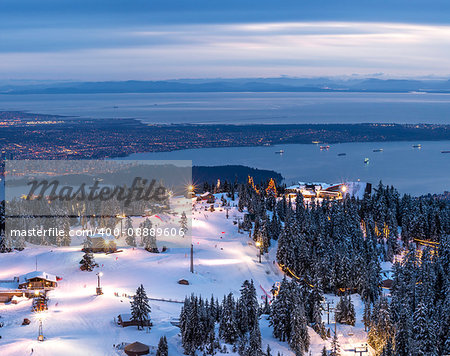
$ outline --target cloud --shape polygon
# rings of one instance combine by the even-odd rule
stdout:
[[[236,77],[289,75],[294,76],[360,74],[381,72],[396,76],[434,75],[448,75],[450,52],[450,25],[374,22],[328,21],[304,21],[300,22],[266,22],[191,24],[162,24],[84,28],[80,26],[72,27],[67,25],[62,28],[49,26],[30,31],[26,28],[9,29],[7,35],[0,38],[0,78],[37,78],[94,80],[159,79],[186,77]]]

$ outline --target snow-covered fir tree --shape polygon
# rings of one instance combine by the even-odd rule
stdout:
[[[354,326],[355,324],[355,311],[353,303],[350,296],[346,295],[347,296],[341,296],[336,308],[337,309],[335,314],[336,320],[339,323],[346,324]]]
[[[186,235],[188,231],[188,220],[185,212],[183,211],[181,215],[180,222],[179,220],[180,226],[180,230],[182,231],[183,235]]]
[[[147,251],[154,253],[158,253],[159,252],[156,241],[156,235],[154,234],[152,229],[153,225],[150,219],[146,218],[140,225],[141,230],[142,232],[141,243]]]
[[[159,341],[158,346],[156,352],[156,356],[168,356],[168,345],[167,341],[166,336],[162,336]]]
[[[134,230],[132,222],[132,219],[129,215],[126,219],[125,225],[125,229],[126,241],[127,245],[134,247],[136,246],[136,239]]]
[[[88,252],[84,254],[80,262],[80,269],[84,271],[93,271],[93,269],[97,266],[98,266],[95,261],[92,253]]]
[[[146,292],[142,284],[137,288],[137,289],[132,301],[131,302],[131,313],[132,319],[138,323],[138,329],[143,329],[143,327],[149,324],[150,320],[150,316],[151,308],[149,304],[149,300],[147,296]]]
[[[231,293],[224,297],[221,310],[220,324],[219,329],[219,334],[222,339],[227,343],[233,344],[237,340],[239,336],[239,332],[237,320],[236,315],[236,303],[232,294]]]

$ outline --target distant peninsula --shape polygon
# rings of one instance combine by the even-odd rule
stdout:
[[[383,123],[345,124],[286,124],[264,125],[260,124],[230,125],[221,124],[205,125],[184,124],[162,125],[147,124],[135,119],[86,119],[8,111],[0,113],[0,149],[6,157],[17,159],[97,159],[123,157],[136,153],[172,151],[186,149],[251,146],[268,146],[282,144],[302,144],[321,143],[326,144],[350,142],[423,141],[450,140],[450,124],[401,124]]]

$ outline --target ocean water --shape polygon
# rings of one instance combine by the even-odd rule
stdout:
[[[94,118],[137,118],[150,123],[229,123],[233,124],[252,123],[274,124],[279,123],[348,123],[371,122],[420,123],[450,123],[450,94],[386,93],[344,93],[334,92],[332,93],[161,93],[139,94],[62,94],[10,95],[0,94],[0,110],[12,110]]]
[[[320,150],[319,146],[314,144],[300,144],[253,147],[241,147],[196,149],[156,153],[143,153],[130,155],[128,159],[150,159],[154,160],[185,159],[192,160],[194,165],[204,165],[208,166],[219,165],[239,164],[261,169],[267,169],[274,170],[282,174],[287,184],[295,183],[299,181],[334,183],[359,180],[376,184],[381,180],[386,184],[393,185],[402,193],[417,195],[432,193],[441,193],[446,190],[450,192],[450,153],[441,153],[442,150],[450,150],[450,141],[435,141],[433,142],[395,142],[347,143],[331,145],[330,150]],[[420,150],[411,146],[419,143],[423,146]],[[285,150],[282,155],[275,153],[280,150]],[[372,152],[381,148],[383,152]],[[365,158],[369,159],[368,164],[364,163]],[[338,156],[339,153],[345,153],[345,156]]]
[[[335,93],[174,93],[142,94],[92,94],[0,95],[0,110],[12,110],[93,118],[136,118],[149,123],[226,123],[233,124],[256,123],[272,124],[281,123],[349,123],[372,122],[421,123],[450,123],[450,94],[384,93]],[[271,147],[246,147],[188,150],[160,153],[144,153],[130,156],[137,159],[188,159],[199,165],[215,165],[240,164],[263,169],[271,169],[282,173],[287,184],[300,180],[332,182],[358,179],[376,184],[379,180],[396,186],[401,192],[414,194],[437,193],[450,189],[450,154],[442,154],[440,150],[450,150],[450,141],[422,142],[422,149],[413,149],[412,145],[419,142],[349,143],[332,145],[329,151],[320,151],[316,145],[290,145]],[[281,149],[286,150],[282,156],[274,153]],[[369,158],[369,164],[364,164],[364,158]],[[383,147],[383,152],[372,151]],[[347,153],[338,157],[337,153]]]

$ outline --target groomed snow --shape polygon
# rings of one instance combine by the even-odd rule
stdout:
[[[5,280],[34,271],[38,260],[38,269],[62,277],[57,288],[49,293],[49,310],[39,314],[31,312],[31,300],[23,301],[18,304],[0,304],[0,321],[5,324],[0,330],[0,355],[78,356],[83,355],[125,355],[122,351],[114,349],[113,345],[138,341],[148,345],[156,346],[161,336],[166,335],[169,345],[169,355],[183,355],[178,328],[170,323],[179,317],[181,303],[151,300],[153,326],[149,333],[133,327],[122,328],[114,323],[114,317],[130,312],[130,300],[126,295],[131,295],[142,282],[150,298],[183,301],[185,296],[193,293],[208,298],[213,294],[221,301],[223,295],[232,292],[238,296],[242,281],[253,278],[259,299],[276,282],[282,280],[282,273],[273,262],[276,247],[272,246],[270,253],[258,264],[257,250],[247,234],[239,234],[233,222],[240,214],[235,207],[231,209],[227,220],[225,210],[216,207],[216,212],[194,211],[192,225],[194,252],[195,274],[189,273],[189,249],[170,249],[166,253],[152,254],[140,248],[124,248],[123,252],[112,254],[95,254],[95,259],[99,266],[92,273],[79,270],[79,262],[83,255],[79,247],[54,248],[50,247],[29,248],[0,256],[0,280]],[[362,323],[362,303],[356,294],[353,298],[357,315],[356,327],[338,325],[338,335],[342,350],[349,350],[366,339]],[[266,316],[262,316],[261,324],[264,351],[269,343],[274,354],[294,355],[289,349],[287,344],[273,338]],[[330,346],[311,330],[311,355],[319,355],[324,345]],[[97,272],[104,272],[101,278],[104,294],[96,297]],[[45,342],[37,342],[39,318],[42,318]],[[186,286],[176,283],[181,279],[187,279],[190,284]],[[32,324],[25,326],[21,325],[24,318],[29,318]],[[328,300],[334,298],[334,306],[337,302],[337,297],[327,296]],[[352,350],[341,355],[355,355]],[[329,328],[334,329],[334,325],[330,323]]]

